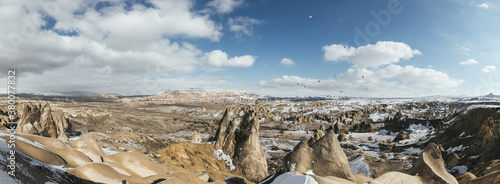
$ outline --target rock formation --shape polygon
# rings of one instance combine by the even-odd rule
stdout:
[[[224,114],[223,117],[219,123],[219,126],[215,136],[215,140],[216,142],[214,146],[215,150],[221,150],[227,155],[233,156],[234,152],[235,142],[235,131],[237,128],[237,124],[233,121],[235,120],[231,120],[230,110],[226,109]]]
[[[405,134],[407,133],[403,130],[400,130],[400,131],[392,141],[393,142],[399,142],[399,141],[407,139],[409,137]]]
[[[59,110],[52,110],[49,104],[43,104],[36,105],[30,104],[26,104],[20,109],[21,113],[18,122],[18,127],[15,131],[22,133],[32,134],[55,138],[66,141],[68,140],[68,136],[71,131],[71,125],[68,120],[65,116],[63,112]]]
[[[315,143],[322,137],[324,136],[323,131],[321,129],[317,129],[314,133],[312,137],[309,139],[308,144],[311,146]]]
[[[360,123],[358,123],[356,124],[351,127],[351,131],[356,132],[373,132],[374,130],[373,125],[371,123],[364,121]]]
[[[337,138],[338,138],[339,143],[340,142],[343,142],[348,140],[348,138],[347,134],[343,133],[340,133]]]
[[[294,150],[285,156],[284,161],[284,167],[285,171],[293,171],[305,173],[310,170],[318,176],[332,176],[353,181],[354,181],[353,173],[351,173],[348,160],[345,154],[341,148],[333,129],[328,129],[326,134],[311,147],[304,140],[297,145]]]
[[[227,109],[220,123],[215,137],[216,141],[215,145],[215,149],[221,149],[227,155],[233,156],[232,157],[237,173],[241,173],[246,178],[251,181],[258,181],[265,178],[268,174],[267,169],[267,163],[264,152],[259,141],[259,123],[256,118],[255,111],[253,110],[247,110],[242,119],[243,119],[238,128],[235,121],[230,119],[230,114],[228,109]]]
[[[263,179],[268,175],[267,168],[267,163],[264,152],[260,144],[259,139],[259,122],[256,120],[254,111],[251,110],[244,115],[242,123],[240,125],[239,132],[236,138],[236,143],[233,160],[235,164],[236,170],[244,176],[251,181],[259,181]]]
[[[339,134],[343,132],[341,127],[339,123],[337,123],[339,122],[335,123],[334,128],[333,126],[334,132],[335,134]]]
[[[457,184],[458,182],[453,176],[446,171],[445,165],[440,151],[438,145],[435,144],[430,142],[421,154],[419,158],[411,169],[409,174],[421,176],[423,181],[426,183],[440,183]]]
[[[202,141],[201,136],[197,133],[199,132],[195,131],[192,138],[191,142],[194,143],[201,143]]]

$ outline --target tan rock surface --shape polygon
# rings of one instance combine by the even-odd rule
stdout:
[[[426,183],[444,183],[455,184],[459,182],[450,174],[446,170],[444,162],[440,151],[438,145],[430,142],[421,154],[419,158],[414,165],[410,171],[410,174],[415,175],[417,174],[422,177],[422,180]]]

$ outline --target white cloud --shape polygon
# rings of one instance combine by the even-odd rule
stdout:
[[[292,59],[286,58],[284,58],[279,62],[283,65],[287,66],[291,67],[289,66],[294,66],[296,64]]]
[[[230,27],[229,26],[229,30],[236,33],[236,37],[240,37],[243,35],[252,36],[253,34],[253,26],[255,25],[259,25],[264,21],[246,17],[237,17],[235,18],[229,18],[228,23]]]
[[[220,50],[215,50],[208,53],[205,53],[205,55],[203,58],[208,64],[213,66],[220,67],[228,66],[233,67],[248,67],[252,66],[255,61],[256,57],[254,56],[249,55],[239,56],[231,58],[228,57],[227,53],[224,52]]]
[[[422,53],[418,50],[412,50],[411,47],[404,43],[399,42],[385,41],[380,41],[373,45],[369,44],[365,46],[357,47],[359,48],[345,46],[339,44],[327,45],[322,48],[325,53],[323,58],[327,61],[347,61],[358,66],[363,67],[376,67],[380,66],[399,62],[401,60],[407,60],[415,55],[419,55]]]
[[[486,66],[481,70],[486,73],[492,72],[496,70],[496,66],[490,65],[488,66]]]
[[[323,79],[304,78],[299,76],[287,75],[267,81],[261,80],[256,85],[266,88],[288,88],[283,91],[292,91],[296,94],[305,93],[316,95],[321,95],[328,94],[340,96],[346,95],[351,96],[391,97],[421,95],[433,95],[437,93],[452,89],[460,85],[464,81],[452,78],[445,73],[430,69],[424,69],[411,66],[401,66],[392,64],[380,69],[351,68],[336,77]],[[297,90],[290,90],[289,88],[294,88]]]
[[[0,62],[2,67],[18,69],[20,77],[19,85],[25,88],[41,88],[49,86],[63,90],[91,90],[130,91],[131,81],[137,80],[139,84],[144,82],[138,76],[149,73],[155,73],[148,76],[147,84],[157,79],[174,74],[183,74],[212,69],[207,64],[206,56],[211,55],[186,42],[172,42],[172,38],[180,38],[201,39],[207,41],[218,41],[222,36],[221,25],[211,20],[209,15],[202,14],[192,8],[194,1],[186,0],[149,1],[151,7],[136,3],[129,7],[123,1],[114,1],[107,6],[95,11],[97,1],[73,1],[0,1],[0,34],[5,36],[0,37]],[[229,58],[225,52],[219,51],[226,55],[225,60],[210,60],[211,64],[218,67],[226,66],[247,67],[252,65],[256,57],[247,55]],[[48,30],[40,28],[49,20],[47,16],[52,17],[56,22],[54,28]],[[67,37],[59,32],[75,32]],[[1,76],[6,76],[2,71]]]
[[[477,64],[478,62],[476,60],[472,59],[468,59],[468,60],[460,62],[459,64],[462,65],[468,65]]]
[[[489,4],[487,3],[484,3],[480,4],[475,5],[480,8],[488,9],[489,8]]]
[[[216,12],[220,14],[227,14],[231,12],[236,8],[240,7],[244,2],[244,0],[212,0],[206,4],[207,6],[212,8],[215,9]]]
[[[462,46],[460,49],[466,52],[470,51],[470,49],[468,47]]]

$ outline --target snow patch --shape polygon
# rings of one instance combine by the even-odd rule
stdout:
[[[452,169],[447,169],[448,173],[457,173],[459,175],[464,173],[468,171],[468,167],[465,165],[460,165],[462,166],[457,166],[450,168]]]
[[[360,156],[355,159],[349,162],[351,171],[353,174],[357,174],[360,173],[368,177],[370,177],[371,173],[370,175],[369,165],[367,163],[363,162],[364,158],[364,156]]]
[[[402,152],[400,153],[407,155],[420,155],[422,151],[420,148],[415,148],[411,147]]]
[[[220,150],[215,150],[213,154],[214,154],[215,157],[219,160],[224,160],[228,169],[226,170],[231,171],[235,169],[235,165],[234,167],[232,160],[230,156],[225,154],[224,153],[223,151],[219,149]]]

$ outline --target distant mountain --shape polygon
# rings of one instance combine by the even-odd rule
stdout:
[[[491,98],[500,98],[500,95],[494,95],[493,93],[489,93],[489,94],[484,96],[484,97]]]

